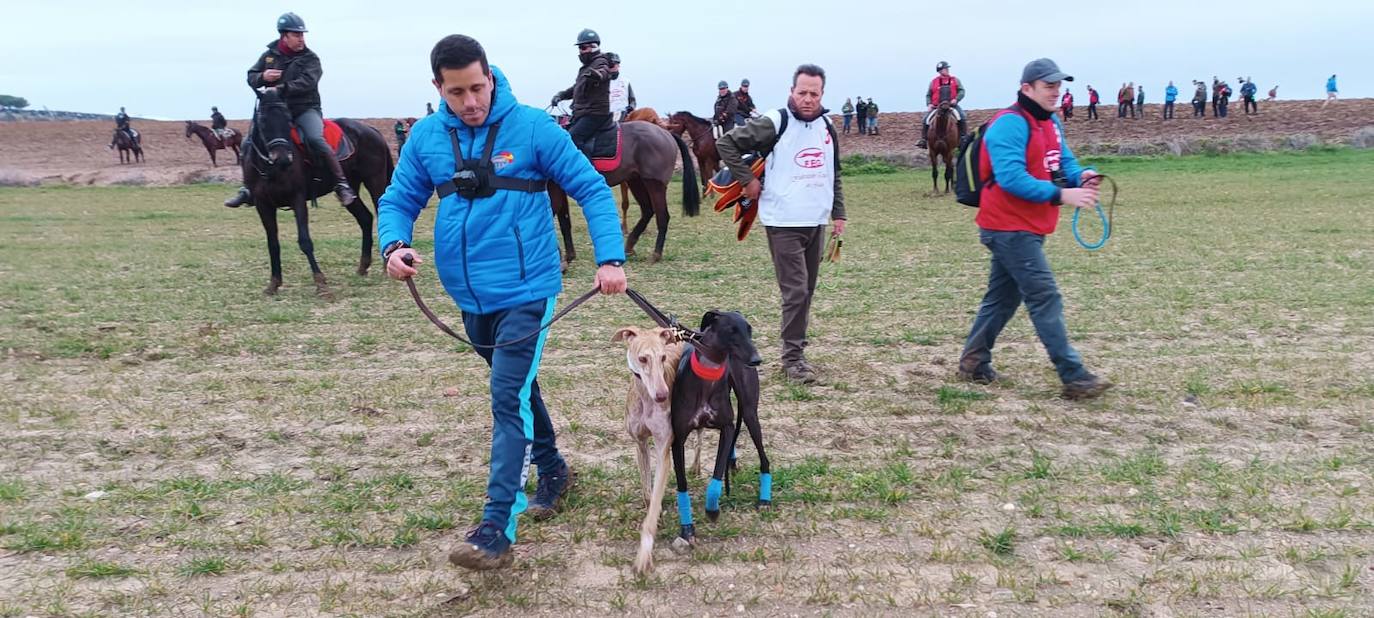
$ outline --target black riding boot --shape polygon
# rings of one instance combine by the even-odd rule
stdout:
[[[236,208],[245,205],[253,205],[251,193],[246,187],[241,186],[235,196],[224,201],[224,206],[231,208]]]
[[[334,192],[342,205],[348,205],[359,198],[350,187],[339,163],[333,153],[329,153],[325,158],[336,181],[334,188]]]
[[[929,126],[927,122],[923,121],[922,129],[919,140],[916,145],[917,148],[928,148],[927,136],[929,131]]]
[[[957,121],[957,125],[959,136],[959,140],[961,145],[967,133],[967,122],[964,118]]]

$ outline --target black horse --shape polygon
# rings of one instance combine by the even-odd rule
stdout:
[[[250,134],[250,145],[242,159],[243,177],[266,233],[271,266],[271,278],[265,293],[273,296],[282,285],[282,272],[276,213],[277,209],[290,209],[295,217],[299,246],[308,259],[319,296],[328,299],[333,297],[316,260],[308,226],[307,200],[332,193],[334,182],[325,166],[308,167],[304,150],[291,139],[291,114],[275,88],[259,92],[259,103]],[[347,160],[341,162],[348,183],[356,194],[360,185],[365,185],[372,197],[374,208],[389,183],[394,166],[388,145],[379,131],[362,123],[347,119],[337,119],[338,123],[355,148],[355,153]],[[359,198],[344,206],[356,220],[362,233],[361,256],[356,274],[366,275],[372,261],[374,215]]]

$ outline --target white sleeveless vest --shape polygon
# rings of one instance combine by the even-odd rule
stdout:
[[[828,224],[834,201],[835,148],[828,127],[829,119],[823,115],[810,122],[804,122],[793,116],[789,118],[787,127],[767,160],[760,204],[759,219],[765,226],[780,227],[811,227]],[[764,114],[777,129],[781,127],[780,111],[775,109]]]

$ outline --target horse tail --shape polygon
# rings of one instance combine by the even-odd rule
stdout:
[[[700,196],[696,189],[697,183],[696,175],[687,145],[679,135],[672,134],[673,139],[677,142],[683,166],[683,214],[690,217],[698,216],[700,210]]]

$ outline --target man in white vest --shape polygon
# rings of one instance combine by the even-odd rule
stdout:
[[[782,300],[782,369],[789,380],[802,383],[815,383],[819,371],[804,358],[810,309],[826,239],[827,224],[834,223],[830,235],[838,238],[845,230],[846,221],[839,166],[837,135],[821,104],[825,83],[825,71],[816,65],[804,64],[795,70],[787,109],[770,111],[726,133],[716,143],[719,154],[735,179],[752,178],[743,191],[748,200],[759,208],[758,219],[764,224]],[[758,151],[768,157],[764,169],[765,184],[753,177],[742,155]]]
[[[622,121],[624,117],[636,107],[636,102],[632,87],[626,78],[625,80],[620,72],[620,57],[615,53],[607,53],[606,55],[609,65],[610,74],[609,95],[610,109],[617,123]]]

